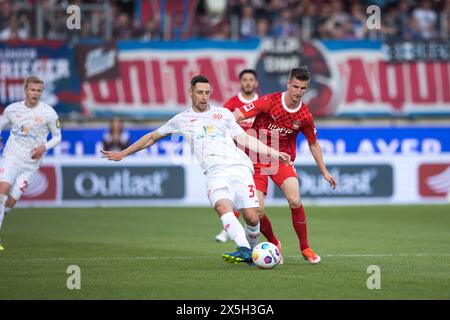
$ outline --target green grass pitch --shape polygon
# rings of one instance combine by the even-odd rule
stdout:
[[[268,208],[267,212],[278,235],[282,241],[285,264],[272,270],[260,270],[243,264],[229,265],[221,259],[222,252],[234,250],[234,243],[221,244],[213,240],[220,227],[220,221],[210,208],[137,208],[15,209],[5,218],[1,236],[5,250],[0,253],[0,299],[221,299],[285,299],[289,300],[308,299],[450,299],[450,205],[429,206],[310,207],[306,207],[310,246],[322,256],[322,263],[314,266],[306,264],[298,253],[298,242],[291,224],[290,213],[287,208]],[[69,290],[66,285],[69,275],[66,269],[71,265],[78,265],[81,271],[81,290]],[[381,289],[367,289],[367,280],[371,276],[366,269],[371,265],[378,265],[381,271]]]

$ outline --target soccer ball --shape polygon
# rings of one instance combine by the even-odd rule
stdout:
[[[271,269],[275,267],[280,261],[280,253],[277,247],[273,244],[269,242],[260,243],[253,249],[252,258],[253,261],[258,268],[265,269]]]

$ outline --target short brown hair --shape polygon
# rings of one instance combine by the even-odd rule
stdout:
[[[195,75],[191,80],[190,85],[191,83],[191,88],[194,88],[197,83],[209,83],[209,81],[205,76],[201,75]]]
[[[300,66],[302,67],[292,69],[289,74],[289,80],[297,79],[298,80],[305,81],[309,81],[311,78],[311,76],[307,66],[305,64],[304,66]]]
[[[39,83],[43,85],[44,85],[44,81],[40,78],[36,76],[30,76],[26,78],[24,82],[24,88],[26,89],[29,83]]]

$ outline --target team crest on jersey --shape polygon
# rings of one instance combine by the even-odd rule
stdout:
[[[243,107],[246,112],[248,112],[256,107],[253,105],[255,104],[251,103],[249,104],[243,106]]]
[[[43,120],[41,116],[35,116],[34,121],[35,119],[35,121],[39,126],[43,121]]]
[[[300,122],[296,120],[294,120],[292,125],[294,130],[299,130],[301,126],[301,122]]]

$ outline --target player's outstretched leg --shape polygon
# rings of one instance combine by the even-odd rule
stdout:
[[[223,243],[227,242],[229,238],[227,233],[223,228],[215,237],[216,241]],[[237,219],[239,219],[240,214],[238,210],[237,212],[235,209],[234,213]]]
[[[265,236],[268,241],[274,244],[278,247],[280,254],[281,259],[279,264],[281,265],[283,264],[283,260],[281,252],[281,244],[277,237],[275,235],[272,226],[271,222],[267,216],[264,211],[264,199],[265,193],[262,191],[258,189],[257,191],[259,203],[259,207],[256,209],[260,222],[260,232]]]
[[[299,240],[300,249],[301,253],[305,260],[312,264],[318,264],[321,260],[320,256],[317,255],[309,246],[308,242],[307,227],[305,211],[300,200],[300,197],[298,179],[295,177],[289,177],[283,181],[280,187],[284,194],[288,202],[290,207],[293,227],[296,233]]]
[[[226,261],[230,263],[246,262],[251,263],[251,251],[250,245],[246,237],[244,228],[234,214],[232,210],[233,204],[230,200],[226,199],[220,199],[215,202],[214,207],[216,211],[219,215],[225,231],[228,233],[228,237],[236,243],[237,249],[235,252],[228,253],[224,253],[222,257]]]
[[[245,262],[249,264],[253,264],[252,255],[252,248],[257,245],[259,238],[260,231],[259,230],[259,220],[255,208],[244,208],[243,211],[243,216],[246,223],[245,230],[246,236],[251,248],[243,247],[238,247],[238,250],[232,253],[226,253],[222,256],[227,262],[236,263],[241,262]]]

